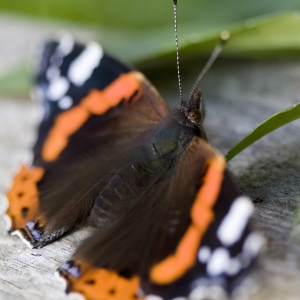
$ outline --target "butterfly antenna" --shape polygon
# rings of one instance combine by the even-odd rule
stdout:
[[[180,100],[182,100],[182,92],[181,81],[180,72],[179,55],[178,37],[177,28],[177,0],[173,0],[174,14],[174,21],[175,35],[176,53],[177,71],[178,79],[178,83],[180,96]]]
[[[189,96],[189,100],[191,98],[195,90],[198,86],[200,82],[204,76],[210,68],[217,58],[222,51],[227,41],[229,40],[230,36],[229,32],[225,31],[223,31],[220,35],[220,40],[219,42],[215,47],[207,62],[197,78],[193,86]]]

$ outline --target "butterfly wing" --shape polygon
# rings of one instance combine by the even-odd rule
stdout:
[[[148,266],[143,273],[142,280],[142,285],[146,294],[158,295],[165,299],[170,299],[181,296],[189,296],[188,299],[200,299],[224,297],[231,295],[240,287],[240,283],[246,278],[250,271],[263,241],[262,237],[250,230],[249,223],[253,210],[253,203],[237,189],[225,165],[224,159],[219,154],[206,151],[207,146],[195,138],[190,144],[187,156],[182,159],[174,180],[174,186],[181,185],[182,181],[186,182],[185,188],[177,189],[173,196],[173,203],[168,205],[156,238],[149,255]],[[196,166],[202,164],[199,158],[199,152],[206,153],[206,168],[205,173],[201,178],[201,184],[197,186],[198,172]],[[190,194],[186,194],[188,182],[195,188],[190,188]],[[188,204],[187,208],[182,208],[179,215],[180,208]]]
[[[20,236],[29,246],[40,247],[52,241],[86,220],[90,214],[96,197],[110,179],[127,163],[132,160],[132,152],[138,143],[143,143],[151,132],[155,130],[158,123],[168,112],[168,108],[156,91],[142,75],[104,53],[100,45],[93,43],[86,45],[76,44],[68,35],[59,42],[51,42],[45,45],[36,74],[37,94],[44,106],[44,116],[39,127],[37,142],[33,148],[34,158],[31,166],[23,166],[15,178],[11,188],[7,194],[9,205],[7,212],[9,223],[9,231]]]
[[[67,290],[81,293],[88,299],[135,299],[144,295],[150,295],[165,299],[190,296],[191,299],[203,299],[216,293],[232,294],[235,288],[252,266],[261,244],[260,238],[249,230],[248,224],[253,208],[249,199],[242,195],[234,185],[226,168],[224,159],[210,146],[200,138],[194,136],[189,144],[176,154],[176,163],[171,165],[170,169],[161,175],[135,207],[105,232],[97,231],[85,241],[75,254],[72,260],[61,266],[58,271],[60,276],[67,282]]]

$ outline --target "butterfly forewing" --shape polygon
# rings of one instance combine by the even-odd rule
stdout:
[[[40,90],[45,110],[34,151],[33,166],[25,166],[15,180],[8,194],[9,206],[7,213],[11,221],[9,230],[20,236],[32,246],[39,247],[54,240],[62,234],[85,221],[89,215],[99,192],[104,188],[109,180],[133,159],[132,153],[137,144],[142,144],[155,129],[158,123],[168,112],[167,106],[142,74],[132,70],[102,52],[102,48],[95,43],[85,46],[78,44],[69,45],[68,51],[61,46],[64,41],[46,43],[37,77],[37,84]],[[67,97],[72,98],[72,105],[67,108],[59,105],[60,101]]]

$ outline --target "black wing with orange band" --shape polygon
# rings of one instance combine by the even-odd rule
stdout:
[[[178,297],[188,297],[192,299],[214,298],[222,293],[231,295],[252,266],[261,244],[261,238],[249,230],[249,219],[253,209],[251,202],[236,189],[225,167],[224,159],[199,136],[200,131],[189,123],[189,114],[183,122],[172,115],[157,92],[140,73],[133,70],[104,53],[100,45],[92,43],[85,46],[74,43],[71,37],[66,37],[60,41],[47,44],[43,52],[37,74],[37,94],[44,104],[44,117],[40,125],[32,165],[22,167],[7,195],[9,203],[7,212],[10,232],[18,235],[31,247],[41,247],[53,241],[76,226],[87,222],[97,227],[89,239],[85,240],[72,258],[59,269],[59,274],[67,281],[68,291],[79,292],[88,299],[127,300],[153,295],[157,298],[172,299]],[[185,113],[179,110],[174,115]]]
[[[155,129],[160,120],[168,114],[169,110],[162,99],[141,73],[135,71],[104,53],[100,45],[93,43],[86,45],[76,44],[68,35],[59,42],[50,42],[44,47],[37,70],[36,81],[36,94],[43,104],[44,116],[39,128],[37,141],[33,149],[34,155],[32,165],[23,166],[15,178],[7,196],[9,205],[7,213],[9,224],[9,231],[23,238],[26,243],[33,247],[40,247],[53,241],[66,232],[85,221],[90,214],[96,197],[110,179],[132,159],[132,153],[137,144],[143,143]]]
[[[61,266],[57,272],[67,282],[67,291],[80,293],[87,299],[127,300],[140,299],[150,295],[166,300],[181,297],[192,299],[200,299],[213,298],[221,293],[225,296],[232,293],[248,272],[252,266],[262,242],[260,237],[249,231],[249,221],[253,208],[251,201],[237,190],[226,169],[224,158],[200,138],[194,137],[186,148],[176,153],[177,163],[165,175],[155,182],[144,197],[123,217],[105,232],[95,231],[92,236],[83,243],[72,259]]]

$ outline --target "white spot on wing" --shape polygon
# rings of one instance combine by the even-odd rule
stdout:
[[[74,46],[74,40],[72,36],[70,34],[66,33],[65,33],[60,40],[60,42],[58,46],[57,50],[62,56],[66,56],[73,50]]]
[[[242,267],[240,260],[236,258],[232,258],[229,263],[226,270],[226,274],[230,276],[234,276],[238,274],[240,271]]]
[[[209,247],[207,246],[203,246],[199,249],[198,254],[198,260],[202,263],[206,263],[208,260],[211,254],[211,251]]]
[[[262,247],[264,243],[265,242],[263,237],[260,234],[256,233],[253,233],[249,234],[244,243],[243,248],[243,252],[244,252],[252,257],[255,257],[258,253],[259,251]]]
[[[68,73],[68,77],[72,83],[78,86],[83,85],[86,80],[89,79],[94,69],[99,65],[101,60],[103,56],[103,50],[99,44],[93,42],[88,44],[86,48],[77,58],[70,66]]]
[[[230,260],[229,251],[225,248],[221,248],[221,247],[214,250],[210,258],[206,268],[207,268],[207,273],[211,276],[217,276],[224,272],[227,268]]]
[[[57,78],[56,78],[51,81],[47,90],[47,96],[50,100],[55,101],[61,98],[65,95],[69,88],[70,84],[68,80],[64,77],[59,77]]]
[[[46,76],[49,81],[51,81],[60,76],[60,72],[59,68],[55,67],[57,66],[50,65],[46,72]]]
[[[58,106],[63,110],[65,110],[71,107],[73,103],[73,99],[69,96],[64,96],[63,98],[58,101]]]
[[[240,196],[233,202],[228,213],[225,217],[217,231],[217,235],[221,242],[226,246],[230,246],[239,240],[244,230],[253,211],[253,204],[248,198],[244,196]]]

